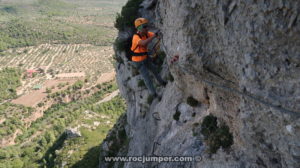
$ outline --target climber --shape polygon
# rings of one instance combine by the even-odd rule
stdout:
[[[157,67],[153,64],[148,56],[148,50],[147,45],[156,37],[158,37],[157,33],[149,32],[147,22],[148,24],[148,20],[144,18],[137,18],[134,23],[137,30],[137,33],[133,36],[131,49],[133,53],[132,58],[133,64],[138,70],[142,76],[143,79],[146,86],[150,92],[151,96],[157,97],[158,95],[154,87],[149,75],[149,70],[152,72],[159,83],[165,87],[166,83],[159,75],[157,71]]]

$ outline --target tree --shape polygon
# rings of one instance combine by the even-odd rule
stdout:
[[[46,93],[48,93],[48,94],[52,92],[52,89],[50,88],[46,88]]]
[[[1,149],[0,152],[0,160],[2,160],[3,158],[3,160],[9,157],[9,155],[6,151]]]
[[[22,168],[23,166],[23,162],[18,158],[19,159],[14,159],[12,162],[12,167],[15,168]]]
[[[39,142],[39,144],[45,148],[46,148],[48,143],[47,142],[46,138],[44,137],[43,136]]]
[[[83,86],[83,81],[79,80],[80,81],[75,82],[73,86],[71,87],[75,90],[78,90],[82,88]]]

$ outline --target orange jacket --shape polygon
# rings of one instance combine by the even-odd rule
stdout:
[[[140,36],[136,34],[133,36],[131,50],[135,53],[139,54],[140,53],[144,53],[148,52],[148,48],[145,46],[139,46],[138,44],[140,40],[145,40],[150,37],[154,36],[154,33],[152,32],[148,32],[148,37],[144,36]],[[132,57],[132,61],[139,62],[145,60],[147,57],[146,53],[145,55],[139,56],[135,56],[133,55]]]

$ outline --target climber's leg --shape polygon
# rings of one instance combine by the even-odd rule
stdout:
[[[157,66],[156,66],[149,60],[148,59],[146,63],[145,63],[147,67],[154,75],[157,80],[161,85],[165,86],[167,82],[163,80],[159,74],[159,72],[157,70]]]
[[[147,68],[145,64],[145,61],[140,61],[142,62],[134,62],[134,66],[138,69],[143,79],[146,86],[152,95],[156,95],[156,92],[152,82],[150,78],[150,76]]]

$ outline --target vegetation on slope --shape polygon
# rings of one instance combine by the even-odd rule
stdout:
[[[21,72],[19,69],[11,68],[6,68],[0,71],[0,102],[4,100],[15,98],[17,96],[16,93],[16,88],[20,86],[21,84],[20,80],[21,76]]]
[[[14,1],[8,4],[0,2],[0,52],[10,48],[30,46],[45,43],[58,43],[62,44],[87,43],[97,45],[111,45],[113,41],[114,35],[116,32],[112,27],[106,24],[110,19],[113,23],[114,14],[112,14],[108,11],[103,12],[91,11],[87,14],[86,9],[81,9],[84,4],[87,9],[86,5],[94,2],[92,0],[86,1],[82,1],[76,0],[71,2],[63,0],[39,0],[35,1],[27,0],[28,1],[20,2]],[[96,8],[102,9],[101,8],[106,5],[110,8],[114,10],[122,0],[118,0],[121,1],[115,4],[107,5],[105,1],[92,4]]]
[[[16,141],[18,145],[2,148],[0,151],[0,168],[21,167],[35,168],[36,167],[56,167],[67,159],[68,166],[72,165],[84,158],[89,162],[85,155],[90,150],[101,143],[107,132],[118,117],[125,109],[125,103],[119,96],[110,101],[102,104],[95,104],[107,94],[117,89],[116,83],[108,83],[101,86],[101,90],[90,97],[85,99],[68,103],[63,103],[54,105],[46,111],[43,117],[33,122],[30,128],[22,130],[22,134],[17,137]],[[66,140],[63,133],[67,127],[75,127],[81,125],[90,125],[92,128],[84,127],[80,127],[83,136],[81,138]],[[93,158],[98,157],[99,154],[97,151],[92,155],[87,158]],[[72,155],[67,158],[64,156],[68,155],[71,149],[75,150]],[[87,111],[94,115],[92,118],[88,118]],[[98,126],[93,125],[95,121],[101,122]],[[57,153],[59,149],[61,152]]]
[[[4,137],[10,135],[12,135],[17,129],[21,129],[19,130],[24,131],[24,124],[21,120],[22,118],[27,117],[33,112],[33,108],[27,107],[21,105],[17,105],[10,103],[5,103],[0,105],[0,115],[1,119],[5,119],[0,125],[0,137]]]
[[[100,29],[96,27],[91,26],[87,27],[82,25],[78,25],[69,23],[56,22],[52,23],[49,18],[45,18],[37,21],[26,21],[17,19],[6,22],[6,24],[0,27],[0,51],[3,51],[9,48],[13,48],[29,46],[50,42],[54,43],[67,44],[75,44],[86,43],[105,46],[106,45],[112,44],[113,38],[108,34],[111,34],[111,30],[108,28],[104,28]],[[49,23],[53,24],[50,26]]]
[[[71,139],[64,142],[64,146],[58,151],[55,161],[55,165],[61,165],[65,162],[65,167],[79,168],[84,167],[97,167],[99,163],[98,163],[100,151],[100,147],[99,146],[101,142],[106,136],[108,132],[119,117],[125,110],[124,100],[119,96],[117,96],[110,101],[105,103],[93,106],[94,110],[92,111],[99,114],[97,121],[101,123],[101,126],[95,127],[91,129],[86,127],[80,127],[80,132],[82,133],[82,137],[78,138]],[[91,118],[85,118],[81,120],[81,124],[86,125],[92,125],[95,123],[95,119]],[[72,154],[69,153],[72,152]]]

